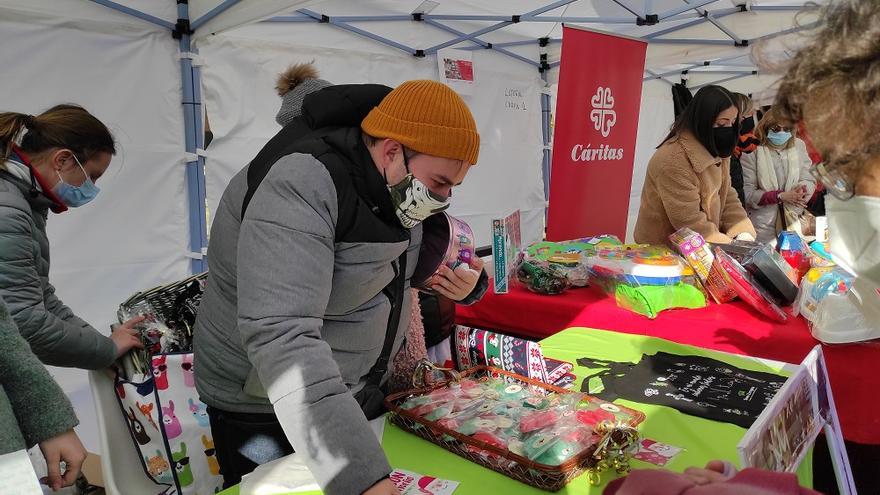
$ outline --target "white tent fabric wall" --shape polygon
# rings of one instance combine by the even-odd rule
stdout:
[[[55,104],[71,102],[81,104],[109,126],[118,141],[118,153],[105,176],[98,182],[102,193],[90,204],[60,215],[50,214],[48,228],[52,250],[52,280],[61,299],[82,317],[107,334],[119,304],[136,291],[185,277],[189,271],[189,261],[183,254],[188,251],[187,210],[182,159],[184,146],[179,73],[175,44],[167,33],[141,29],[107,31],[74,27],[60,19],[29,19],[25,22],[1,12],[0,29],[6,42],[0,43],[0,66],[5,67],[0,109],[36,114]],[[84,371],[53,368],[52,373],[71,398],[81,423],[78,430],[88,449],[98,450],[97,431],[87,377]]]
[[[670,86],[662,81],[646,81],[643,86],[633,171],[627,228],[627,241],[632,242],[637,217],[648,163],[658,145],[667,134],[674,119],[674,113]]]
[[[271,41],[253,39],[254,26],[201,40],[199,49],[205,64],[202,69],[205,102],[214,138],[210,147],[206,173],[209,210],[213,212],[229,179],[242,168],[279,129],[274,119],[281,102],[274,89],[276,75],[289,64],[314,60],[323,78],[337,84],[371,82],[395,86],[408,79],[438,79],[436,57],[417,58],[394,52],[383,52],[381,45],[370,43],[346,33],[311,25],[263,25],[264,35]],[[496,53],[480,52],[473,55],[476,81],[473,95],[463,97],[474,113],[482,137],[480,159],[463,184],[455,190],[450,213],[469,222],[474,230],[478,246],[491,244],[490,220],[517,208],[523,212],[523,237],[527,241],[539,240],[543,234],[544,201],[541,168],[542,145],[541,134],[540,92],[543,84],[535,70],[523,65],[510,63]],[[321,46],[291,44],[320,39]],[[512,107],[508,102],[517,103],[519,108]]]

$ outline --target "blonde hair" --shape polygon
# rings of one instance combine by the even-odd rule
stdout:
[[[866,161],[880,154],[880,45],[880,0],[837,0],[826,7],[823,13],[824,27],[810,34],[809,42],[794,56],[786,74],[781,80],[774,107],[780,118],[789,123],[803,121],[816,147],[827,161],[852,163],[856,175]]]
[[[762,146],[778,147],[770,142],[767,137],[771,129],[776,126],[781,126],[788,127],[792,135],[791,139],[781,148],[788,149],[795,146],[798,135],[797,126],[785,119],[780,118],[779,112],[772,108],[765,113],[757,125],[755,131],[755,135]]]
[[[755,110],[754,104],[751,99],[747,95],[740,93],[731,93],[735,104],[739,110],[740,115],[743,116],[746,114],[751,113]]]

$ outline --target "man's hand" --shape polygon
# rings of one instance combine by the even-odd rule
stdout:
[[[394,484],[391,480],[386,478],[377,483],[364,492],[363,491],[363,495],[400,495]]]
[[[74,484],[79,475],[82,465],[86,458],[87,452],[74,431],[70,430],[40,443],[40,448],[43,453],[47,463],[48,473],[46,484],[54,491]],[[61,462],[66,463],[66,470],[62,478],[61,471]]]
[[[439,275],[435,276],[431,288],[440,294],[454,301],[460,301],[464,299],[474,290],[479,280],[484,263],[481,258],[475,258],[470,267],[466,264],[461,264],[453,270],[444,265],[440,266]]]

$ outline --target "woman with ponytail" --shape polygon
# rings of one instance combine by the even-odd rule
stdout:
[[[42,362],[52,365],[90,369],[106,368],[117,358],[132,348],[141,345],[133,326],[139,319],[128,320],[108,338],[79,318],[55,294],[55,289],[49,281],[50,254],[46,226],[49,211],[59,214],[89,202],[100,192],[95,183],[107,169],[115,152],[115,143],[107,127],[83,108],[75,105],[58,105],[36,116],[13,112],[0,112],[0,297],[8,304],[10,312],[22,335]]]

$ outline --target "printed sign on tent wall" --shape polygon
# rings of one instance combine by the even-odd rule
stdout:
[[[471,95],[473,92],[473,88],[475,80],[473,57],[472,52],[468,51],[453,49],[442,49],[437,52],[438,65],[440,80],[448,85],[458,93],[464,95]]]
[[[565,26],[564,31],[554,130],[547,232],[547,240],[556,241],[606,234],[625,238],[641,97],[646,45],[644,41]]]

